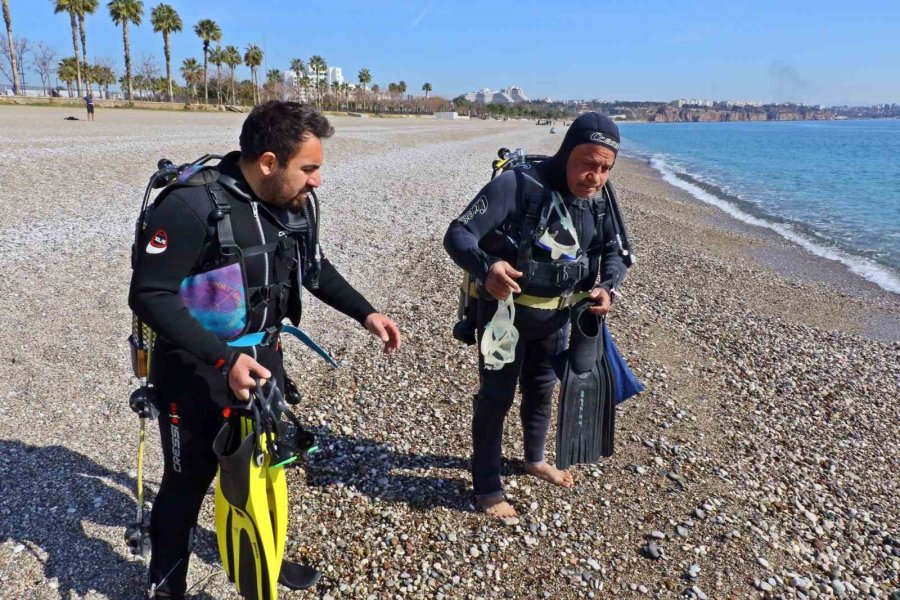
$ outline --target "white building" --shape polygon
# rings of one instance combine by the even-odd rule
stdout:
[[[529,98],[525,95],[521,87],[517,86],[511,86],[504,92],[515,102],[530,102]]]
[[[313,82],[318,79],[330,86],[336,83],[340,85],[345,82],[341,67],[328,67],[324,72],[314,73],[307,64],[301,74],[289,69],[284,71],[284,80],[286,85],[293,86],[298,78],[308,77]]]
[[[740,100],[736,101],[732,100],[727,101],[727,105],[731,107],[761,107],[763,103],[756,101],[752,101]]]
[[[340,67],[329,67],[326,74],[326,79],[329,86],[335,84],[342,85],[345,81]]]
[[[709,107],[709,108],[713,107],[714,103],[712,100],[698,99],[680,99],[676,101],[676,106],[680,108],[686,105],[693,106]]]
[[[505,104],[510,105],[519,102],[528,102],[530,101],[525,95],[521,87],[515,86],[511,86],[503,90],[492,90],[488,88],[484,88],[476,92],[471,92],[463,96],[467,101],[480,104]]]

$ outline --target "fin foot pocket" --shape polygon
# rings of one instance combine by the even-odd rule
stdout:
[[[302,590],[307,589],[315,585],[321,577],[321,573],[313,567],[308,565],[303,565],[284,560],[282,563],[281,571],[279,575],[278,582],[285,587],[291,590]]]

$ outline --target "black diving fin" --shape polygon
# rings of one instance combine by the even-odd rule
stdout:
[[[564,470],[574,464],[595,463],[602,456],[612,456],[614,447],[615,402],[614,397],[615,383],[604,350],[604,345],[600,318],[588,311],[590,304],[584,303],[572,309],[570,341],[562,373],[559,400],[556,445],[556,467]]]

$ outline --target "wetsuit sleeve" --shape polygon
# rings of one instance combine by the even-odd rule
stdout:
[[[197,262],[207,237],[207,226],[194,211],[174,192],[154,207],[149,217],[148,224],[135,247],[136,261],[129,292],[129,306],[139,318],[168,341],[192,354],[205,363],[221,368],[231,365],[238,353],[208,331],[191,315],[178,294],[181,283]]]
[[[377,311],[364,297],[361,293],[351,286],[327,259],[322,259],[318,290],[309,290],[315,297],[342,313],[354,319],[363,326],[367,317]]]
[[[619,286],[624,279],[627,272],[627,268],[618,252],[618,245],[611,211],[607,210],[602,222],[600,235],[602,236],[601,264],[598,287],[602,287],[608,291],[612,288]]]
[[[494,231],[517,211],[517,187],[516,176],[513,171],[507,171],[488,183],[457,219],[450,224],[443,241],[445,249],[453,261],[466,272],[474,274],[480,280],[484,281],[491,266],[500,259],[489,255],[479,248],[479,243],[484,236]]]

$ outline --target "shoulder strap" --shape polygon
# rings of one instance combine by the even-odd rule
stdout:
[[[516,194],[517,198],[517,205],[525,205],[519,228],[517,268],[520,268],[532,260],[533,250],[533,240],[535,233],[539,228],[545,198],[543,193],[526,193],[526,185],[530,186],[529,180],[537,184],[534,179],[525,175],[520,168],[514,170],[517,182]]]
[[[223,254],[230,255],[240,250],[235,241],[230,217],[231,211],[231,207],[227,199],[227,193],[218,181],[213,181],[206,184],[206,189],[215,208],[211,215],[211,217],[216,223],[218,241]]]

